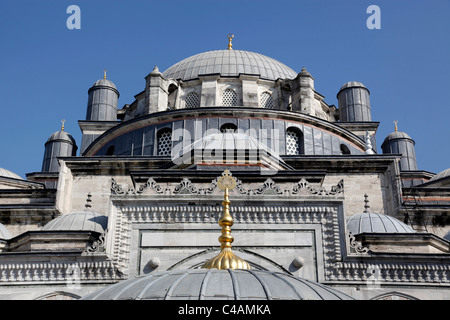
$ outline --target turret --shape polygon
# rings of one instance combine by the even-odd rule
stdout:
[[[106,71],[105,71],[103,79],[96,81],[92,87],[88,91],[88,102],[87,109],[86,120],[93,121],[117,121],[117,109],[118,103],[119,93],[114,83],[106,79]]]
[[[395,123],[395,132],[391,133],[385,139],[381,147],[383,151],[383,154],[401,154],[402,156],[399,165],[401,171],[412,171],[417,170],[417,165],[415,151],[415,143],[413,139],[407,134],[403,132],[398,131],[396,120]]]
[[[76,143],[73,137],[68,133],[64,131],[64,119],[61,130],[56,132],[51,135],[45,144],[45,149],[43,163],[42,168],[42,172],[58,172],[59,168],[58,157],[71,156],[75,156],[77,149]]]
[[[337,95],[339,108],[340,121],[345,122],[371,122],[370,92],[363,84],[359,82],[352,81],[344,84],[341,88]]]

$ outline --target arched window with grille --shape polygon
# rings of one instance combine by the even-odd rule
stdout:
[[[185,98],[185,108],[196,108],[200,107],[200,101],[198,93],[192,92],[188,94],[187,94]]]
[[[304,154],[304,147],[303,134],[301,130],[300,129],[291,127],[286,130],[286,155],[297,155]]]
[[[232,89],[227,89],[223,92],[222,97],[222,102],[223,106],[237,106],[237,96],[236,92]]]
[[[166,128],[159,130],[157,134],[157,155],[162,156],[169,156],[171,155],[172,143],[172,132],[169,128]]]
[[[273,109],[275,106],[274,101],[271,94],[270,93],[266,91],[267,92],[263,92],[260,97],[260,107],[262,108],[266,108]]]

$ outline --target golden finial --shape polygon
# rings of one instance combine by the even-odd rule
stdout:
[[[398,126],[397,128],[398,121],[396,120],[394,121],[393,121],[395,125],[395,132],[399,131],[398,130]]]
[[[223,214],[219,220],[219,224],[222,228],[219,240],[221,244],[221,252],[215,257],[205,262],[202,268],[213,269],[211,268],[222,269],[251,269],[249,263],[234,254],[231,249],[231,243],[235,240],[231,235],[231,227],[233,224],[233,219],[230,214],[229,205],[230,207],[229,190],[236,188],[236,181],[234,177],[232,177],[229,170],[225,170],[219,179],[217,184],[220,189],[225,191],[223,206]]]
[[[232,47],[232,40],[234,37],[235,36],[231,33],[227,35],[227,37],[229,40],[228,46],[228,50],[233,50]]]
[[[61,127],[61,131],[64,131],[64,125],[66,120],[64,119],[61,120],[62,126]]]
[[[104,69],[104,74],[103,79],[106,79],[106,75],[107,69]]]

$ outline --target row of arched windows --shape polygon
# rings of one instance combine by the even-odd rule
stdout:
[[[238,99],[236,91],[232,89],[228,88],[223,92],[222,97],[222,105],[227,107],[238,106]],[[196,108],[200,107],[200,100],[199,95],[195,92],[191,92],[186,95],[185,100],[185,108]],[[259,104],[261,108],[267,108],[272,109],[275,107],[274,100],[271,94],[266,91],[261,94]]]
[[[304,154],[304,141],[303,132],[297,128],[291,127],[286,130],[285,142],[286,150],[285,155],[300,155]],[[172,133],[171,129],[167,128],[163,128],[158,131],[157,136],[157,156],[170,156],[172,148]],[[236,124],[230,123],[224,123],[220,128],[220,132],[223,133],[236,132],[237,128]],[[351,154],[349,148],[344,144],[340,144],[340,150],[342,155],[346,155]],[[107,151],[105,155],[114,155],[114,146],[110,146]]]

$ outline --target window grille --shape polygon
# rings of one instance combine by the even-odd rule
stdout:
[[[235,91],[231,89],[226,89],[223,93],[222,98],[223,106],[237,106],[237,95]]]
[[[200,100],[198,94],[194,92],[192,92],[188,94],[185,99],[185,107],[188,108],[196,108],[200,106]]]
[[[271,94],[268,92],[264,92],[261,94],[260,101],[260,105],[262,108],[266,108],[273,109],[274,107],[274,101]]]
[[[164,129],[158,133],[158,155],[161,156],[169,156],[171,155],[172,139],[172,132],[169,130],[164,130]]]
[[[286,154],[289,155],[299,155],[300,153],[300,139],[298,131],[293,129],[288,129],[286,132]]]

